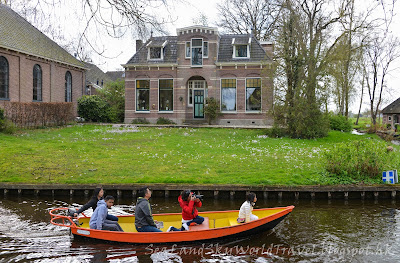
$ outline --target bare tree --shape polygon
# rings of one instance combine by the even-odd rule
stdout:
[[[364,69],[366,73],[366,85],[368,91],[371,115],[371,123],[374,125],[378,124],[376,120],[379,113],[380,106],[382,101],[382,97],[387,88],[386,83],[386,79],[392,70],[392,63],[400,57],[400,43],[398,38],[386,33],[381,36],[375,36],[366,47],[365,53],[366,55],[366,64],[364,64]]]
[[[271,40],[272,32],[276,27],[276,21],[282,8],[279,4],[280,0],[273,0],[269,1],[263,0],[224,0],[223,4],[218,4],[217,7],[219,13],[220,21],[216,24],[230,33],[241,34],[251,34],[251,29],[258,40]]]
[[[59,42],[65,47],[73,46],[73,53],[77,54],[81,59],[85,59],[91,51],[106,57],[106,51],[99,36],[107,35],[116,38],[120,38],[126,35],[139,38],[144,38],[150,35],[150,32],[156,32],[165,33],[165,23],[172,22],[173,18],[169,14],[170,3],[178,0],[69,0],[6,0],[6,3],[22,15],[29,21],[41,30]],[[63,32],[58,25],[60,21],[65,21],[68,25],[68,20],[74,21],[80,20],[82,27],[74,28],[76,34],[72,44],[70,38],[66,44]]]

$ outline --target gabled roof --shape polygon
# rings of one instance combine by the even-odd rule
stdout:
[[[266,56],[266,53],[254,36],[252,36],[245,34],[231,34],[227,35],[221,35],[220,42],[217,62],[256,62],[266,60],[272,60]],[[232,58],[233,51],[233,47],[232,43],[234,38],[234,44],[248,44],[250,36],[251,37],[250,52],[250,58],[246,59],[247,58]]]
[[[228,35],[221,35],[219,38],[219,44],[218,57],[216,63],[253,62],[271,61],[265,51],[255,37],[248,34],[230,34]],[[159,64],[177,64],[177,36],[163,36],[161,37],[152,37],[145,43],[142,46],[126,64],[150,65]],[[232,58],[233,50],[233,45],[240,45],[246,44],[250,44],[250,58]],[[148,60],[148,47],[161,46],[165,43],[165,48],[164,59],[156,60]]]
[[[161,64],[168,63],[173,64],[177,63],[177,36],[164,36],[160,37],[152,37],[144,44],[142,46],[139,50],[137,50],[135,55],[126,63],[129,64]],[[167,42],[164,49],[164,60],[154,60],[148,61],[147,57],[148,53],[148,49],[147,45],[150,43],[158,43],[160,47],[166,40]]]
[[[118,71],[107,71],[105,74],[111,79],[113,80],[111,81],[117,81],[118,79],[123,80],[125,77],[125,71],[121,71],[122,70]]]
[[[101,85],[102,80],[104,82],[102,83],[110,82],[113,80],[99,68],[95,65],[87,62],[84,62],[85,66],[89,69],[86,71],[86,83],[93,83],[99,85]],[[98,80],[98,84],[97,82]]]
[[[400,114],[400,98],[399,98],[393,102],[383,109],[382,112],[384,114]]]
[[[61,63],[81,68],[85,68],[83,63],[82,63],[53,41],[6,5],[0,3],[0,47],[30,55],[39,57]]]

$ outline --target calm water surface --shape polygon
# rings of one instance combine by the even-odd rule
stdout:
[[[245,238],[203,243],[181,245],[173,244],[167,246],[157,245],[135,245],[103,242],[71,237],[68,229],[51,225],[48,211],[57,207],[74,206],[78,207],[87,201],[83,199],[30,197],[0,196],[0,262],[374,262],[400,262],[400,214],[397,208],[400,204],[390,200],[368,201],[350,200],[314,201],[306,200],[258,201],[255,208],[293,205],[297,206],[292,213],[272,231],[262,233]],[[205,200],[200,211],[238,209],[243,200]],[[176,198],[163,199],[151,198],[153,213],[180,212]],[[110,213],[117,214],[133,213],[134,199],[119,199]]]

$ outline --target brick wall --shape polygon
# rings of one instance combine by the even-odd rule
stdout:
[[[33,68],[35,64],[40,65],[42,72],[42,102],[65,102],[65,75],[67,71],[70,71],[72,75],[72,98],[74,106],[74,112],[77,112],[77,100],[83,95],[84,87],[84,70],[78,68],[31,56],[26,55],[8,50],[0,48],[0,56],[4,56],[8,60],[9,68],[9,101],[16,102],[33,102]]]

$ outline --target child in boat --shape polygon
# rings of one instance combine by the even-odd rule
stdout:
[[[239,211],[239,215],[236,222],[241,223],[249,222],[255,220],[259,219],[258,218],[257,216],[252,214],[253,208],[257,200],[256,194],[252,192],[250,192],[250,193],[246,195],[246,200],[241,206]]]
[[[196,197],[194,193],[189,190],[185,190],[178,198],[179,203],[182,209],[182,230],[189,230],[189,226],[192,224],[202,224],[204,220],[204,218],[198,215],[198,211],[196,207],[201,207],[202,203],[200,199]]]
[[[119,231],[123,232],[122,228],[121,227],[118,223],[118,222],[106,219],[108,213],[108,209],[110,209],[114,204],[114,200],[115,200],[113,196],[106,196],[104,200],[102,200],[102,199],[98,201],[97,206],[93,214],[90,219],[89,223],[90,229],[104,230],[115,231]]]
[[[99,200],[103,199],[104,191],[102,187],[98,187],[94,189],[93,193],[92,198],[75,213],[74,212],[74,217],[76,217],[81,213],[92,207],[93,211],[95,211],[97,204]],[[107,214],[107,220],[109,220],[118,221],[118,217],[115,217],[117,216]]]

